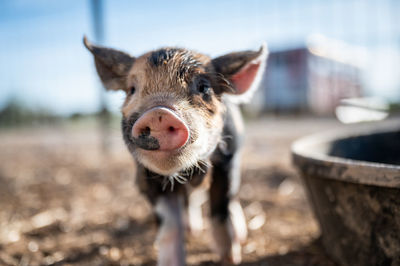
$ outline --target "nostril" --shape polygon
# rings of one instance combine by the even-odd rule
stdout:
[[[174,132],[175,130],[175,128],[171,126],[168,128],[169,132]]]
[[[140,136],[143,137],[151,136],[150,135],[151,131],[150,127],[145,127],[141,132]]]

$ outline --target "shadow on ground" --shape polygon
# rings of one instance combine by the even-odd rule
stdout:
[[[239,265],[248,266],[336,266],[337,264],[328,257],[323,250],[321,241],[322,240],[318,239],[298,249],[281,255],[276,255],[266,256],[258,259],[252,262],[245,262]],[[209,262],[204,262],[198,265],[205,266],[213,266],[220,265],[219,263],[208,261]]]

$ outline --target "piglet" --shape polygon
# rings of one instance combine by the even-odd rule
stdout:
[[[136,181],[141,192],[148,198],[154,209],[159,225],[157,243],[159,251],[158,258],[158,265],[185,265],[184,233],[186,221],[198,228],[199,211],[192,210],[192,205],[198,208],[200,204],[192,203],[191,193],[208,183],[212,231],[214,246],[223,263],[241,263],[241,244],[247,237],[246,223],[241,206],[237,198],[240,181],[240,153],[244,127],[238,104],[248,101],[257,88],[265,67],[267,51],[264,45],[257,51],[246,51],[230,53],[216,58],[185,49],[172,47],[163,48],[135,57],[121,51],[94,45],[84,38],[84,44],[93,55],[98,74],[106,90],[123,90],[126,95],[122,108],[122,132],[124,140],[137,165]],[[198,217],[189,217],[196,213]]]

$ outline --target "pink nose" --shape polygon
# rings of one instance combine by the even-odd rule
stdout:
[[[173,111],[168,108],[162,107],[155,107],[145,112],[134,124],[132,130],[132,136],[135,138],[143,138],[150,137],[157,140],[159,145],[158,150],[165,151],[172,151],[180,148],[185,145],[189,138],[189,130],[181,118],[178,117]]]

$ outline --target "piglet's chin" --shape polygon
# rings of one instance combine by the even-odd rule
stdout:
[[[158,150],[157,151],[153,151],[141,150],[139,158],[139,162],[143,164],[145,167],[154,172],[161,175],[167,176],[175,174],[180,171],[185,167],[181,165],[178,154],[174,154],[174,152]]]

